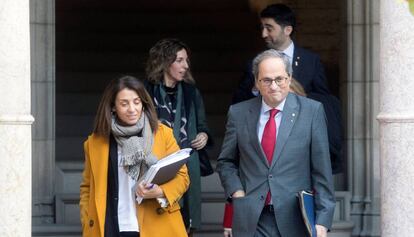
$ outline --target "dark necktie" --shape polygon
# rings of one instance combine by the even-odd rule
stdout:
[[[276,138],[277,128],[275,120],[275,116],[280,111],[276,109],[271,109],[269,119],[266,124],[264,130],[261,142],[262,148],[265,154],[268,161],[269,165],[270,166],[272,162],[274,150],[276,143]],[[270,191],[269,191],[266,198],[265,204],[268,205],[270,202],[271,198]]]

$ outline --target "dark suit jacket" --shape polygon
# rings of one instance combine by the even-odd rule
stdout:
[[[341,109],[339,100],[335,97],[331,95],[327,86],[325,72],[318,55],[295,45],[294,54],[292,61],[293,76],[304,88],[309,98],[316,100],[322,103],[324,106],[328,122],[328,134],[330,146],[330,155],[332,166],[332,170],[334,174],[342,171],[342,128]],[[244,72],[242,80],[233,96],[232,103],[233,104],[250,99],[256,96],[251,92],[255,82],[252,70],[252,61],[247,65],[247,70]]]
[[[242,198],[233,198],[234,213],[233,220],[233,235],[238,237],[243,236],[249,237],[253,236],[262,210],[264,206],[267,191],[271,191],[277,225],[282,236],[299,237],[306,236],[305,228],[298,205],[297,193],[302,190],[315,190],[315,201],[316,223],[330,228],[335,206],[332,175],[329,154],[329,147],[323,106],[319,102],[289,93],[284,106],[272,163],[269,165],[257,136],[257,126],[259,118],[262,100],[262,96],[230,106],[226,131],[221,152],[218,159],[217,168],[225,192],[228,197],[237,190],[245,190],[246,196]]]

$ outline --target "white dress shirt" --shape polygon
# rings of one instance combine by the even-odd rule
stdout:
[[[135,192],[133,188],[136,182],[127,174],[124,168],[120,163],[121,151],[119,144],[118,146],[118,206],[118,223],[120,232],[124,231],[139,232],[139,227],[137,218],[137,214],[135,196]]]
[[[291,44],[284,50],[280,52],[283,52],[289,59],[290,64],[292,67],[292,63],[293,59],[292,61],[294,54],[294,44],[292,40]]]

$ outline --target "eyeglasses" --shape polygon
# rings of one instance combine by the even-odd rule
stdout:
[[[266,86],[271,86],[273,82],[277,83],[275,84],[279,86],[283,86],[285,85],[288,78],[289,77],[285,77],[279,76],[274,79],[267,78],[258,80],[263,83]]]

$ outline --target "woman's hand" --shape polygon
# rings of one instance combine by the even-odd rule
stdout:
[[[199,132],[201,133],[198,133],[195,139],[191,141],[191,147],[197,150],[199,150],[205,147],[207,143],[208,139],[208,135],[204,132]]]
[[[136,191],[136,195],[142,197],[143,199],[147,199],[160,198],[165,197],[163,190],[156,184],[148,184],[143,183],[139,184]]]

